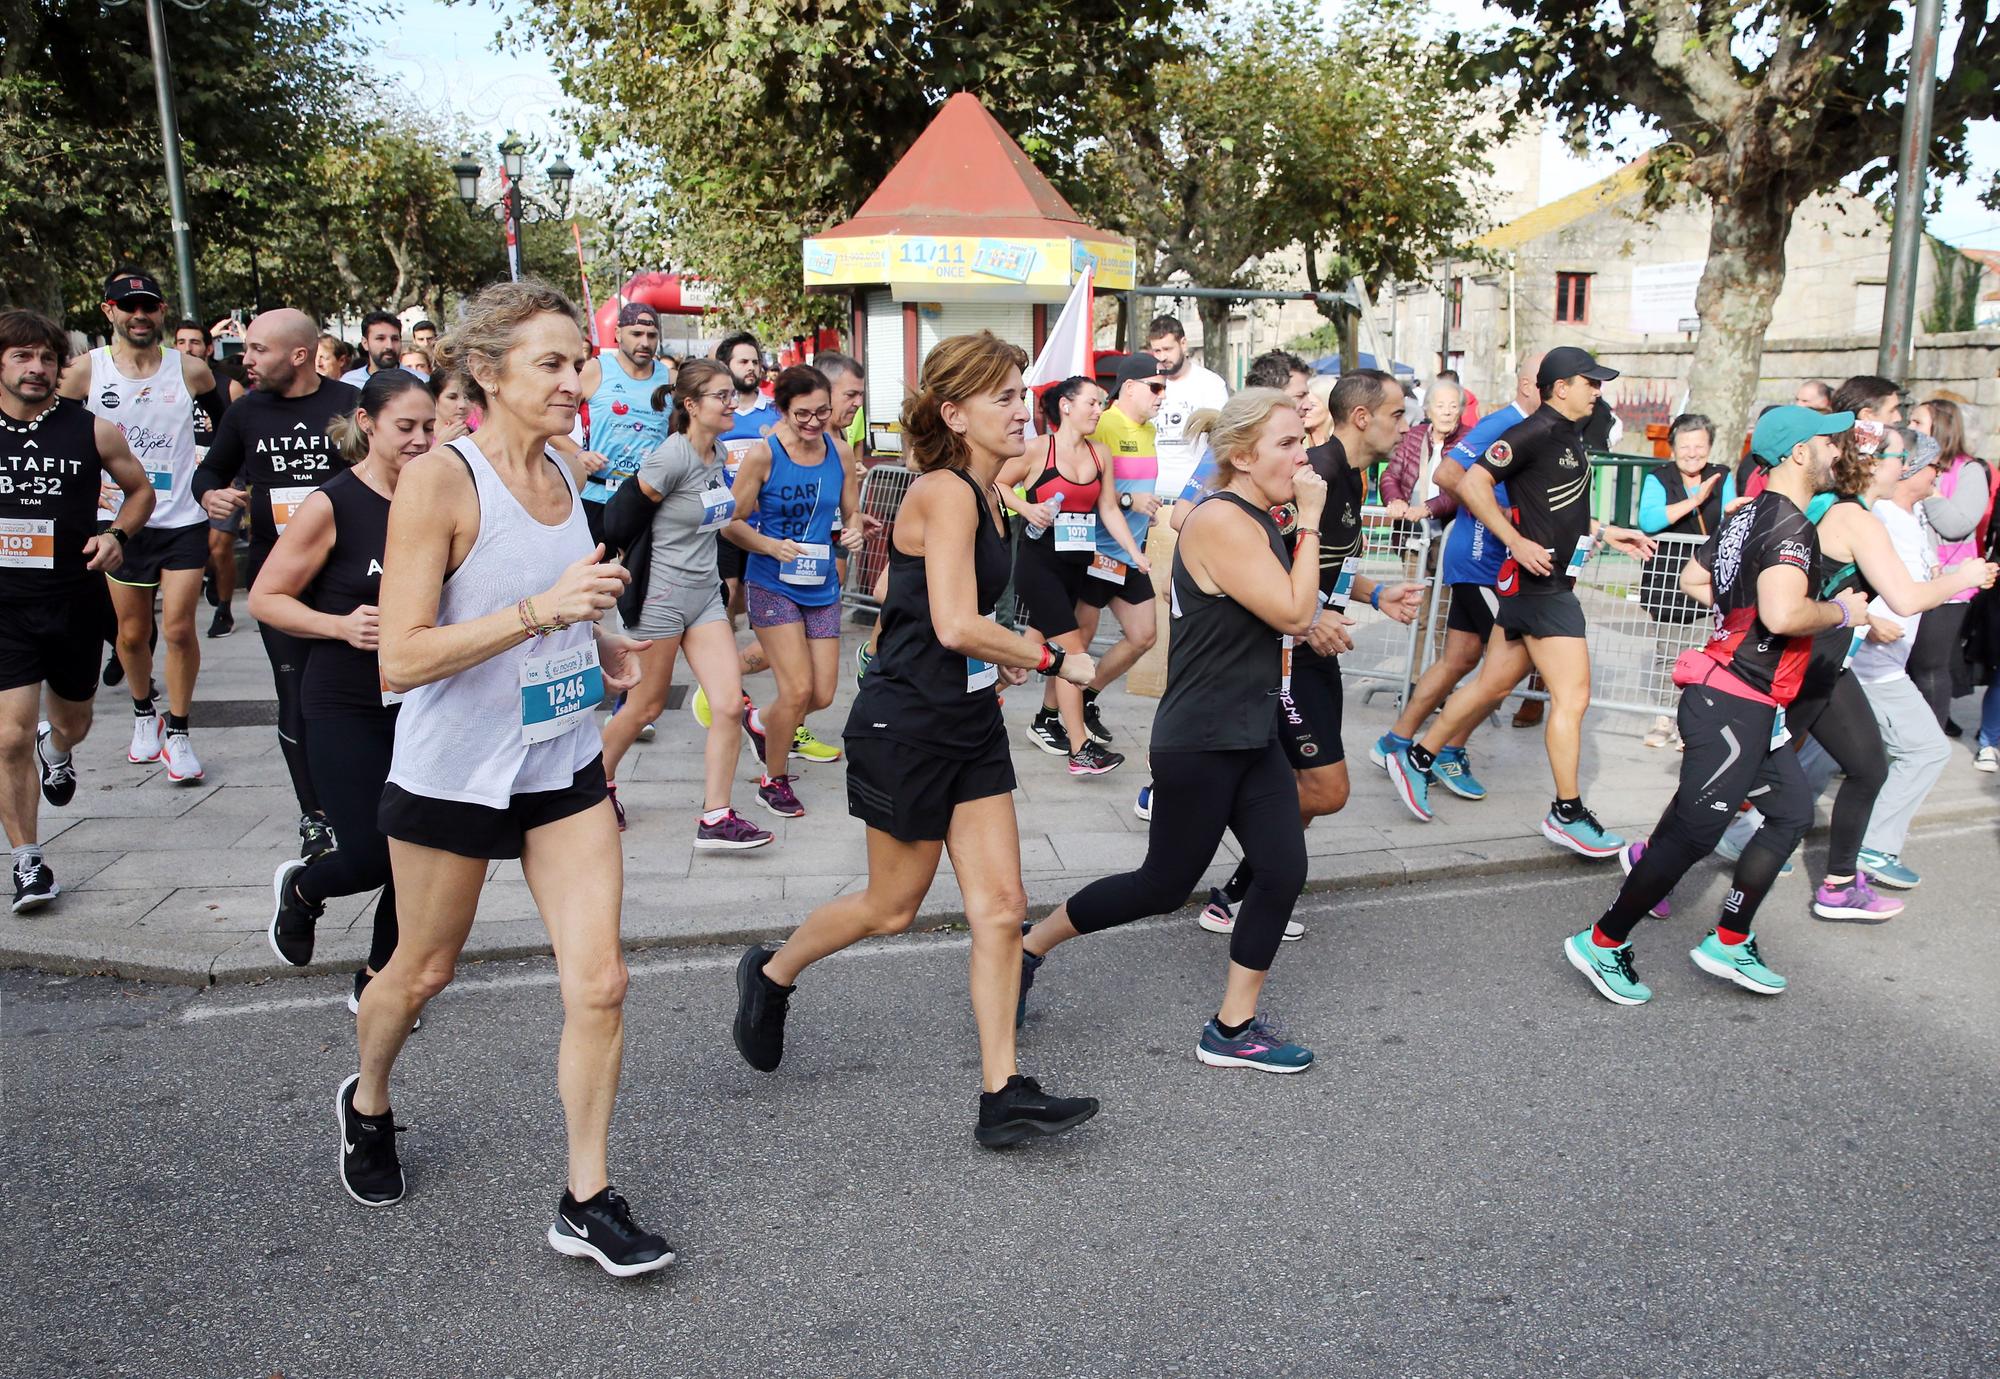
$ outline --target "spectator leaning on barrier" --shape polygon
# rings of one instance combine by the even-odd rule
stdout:
[[[1675,418],[1668,430],[1672,459],[1648,473],[1642,481],[1638,525],[1649,536],[1677,535],[1688,540],[1661,542],[1659,550],[1642,568],[1640,602],[1649,616],[1660,624],[1679,625],[1693,622],[1704,611],[1680,591],[1680,573],[1693,550],[1720,526],[1724,510],[1735,495],[1734,480],[1726,467],[1710,460],[1715,426],[1704,414],[1687,413]],[[1659,715],[1643,740],[1646,747],[1681,746],[1672,717]],[[1666,675],[1680,647],[1663,637],[1656,638],[1656,663]]]
[[[1985,546],[1994,506],[1994,487],[1989,466],[1966,452],[1964,423],[1956,402],[1936,397],[1911,409],[1914,429],[1934,439],[1940,448],[1935,493],[1920,504],[1923,518],[1939,537],[1937,564],[1945,570],[1978,557]],[[1973,593],[1966,591],[1924,618],[1907,669],[1948,736],[1959,735],[1949,716],[1950,700],[1973,691],[1972,667],[1962,650]]]

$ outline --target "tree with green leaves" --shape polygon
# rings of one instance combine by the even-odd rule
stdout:
[[[1550,110],[1565,122],[1573,141],[1609,147],[1610,121],[1634,112],[1666,140],[1647,162],[1649,200],[1657,206],[1689,190],[1705,198],[1712,212],[1709,253],[1695,302],[1701,321],[1689,378],[1691,396],[1718,424],[1717,453],[1735,454],[1754,402],[1764,339],[1785,274],[1784,247],[1795,211],[1806,198],[1858,173],[1863,192],[1891,177],[1909,79],[1908,7],[1889,0],[1551,0],[1497,0],[1525,25],[1469,45],[1464,80],[1477,87],[1510,82],[1523,109]],[[1961,25],[1954,50],[1941,56],[1929,157],[1934,178],[1962,179],[1968,175],[1967,124],[2000,114],[2000,12],[1976,3],[1958,8]]]
[[[1280,255],[1301,255],[1313,291],[1342,291],[1356,278],[1371,292],[1395,276],[1415,277],[1431,258],[1470,236],[1479,226],[1478,205],[1467,191],[1496,122],[1480,122],[1481,104],[1447,80],[1448,54],[1421,37],[1422,5],[1406,0],[1349,12],[1330,27],[1299,0],[1275,0],[1254,10],[1215,18],[1188,32],[1185,55],[1154,70],[1152,91],[1098,90],[1099,124],[1122,132],[1086,149],[1091,209],[1100,220],[1133,234],[1162,277],[1179,274],[1199,286],[1259,288],[1291,266]],[[1198,302],[1209,358],[1222,356],[1232,302],[1205,298]],[[1318,304],[1338,331],[1346,360],[1354,361],[1356,304]]]
[[[1100,132],[1095,95],[1104,90],[1145,91],[1155,65],[1174,53],[1168,23],[1191,6],[1166,0],[975,0],[943,8],[908,0],[848,0],[843,4],[802,6],[779,0],[548,0],[512,21],[547,46],[582,112],[577,123],[588,153],[607,149],[616,161],[615,184],[646,189],[652,210],[636,247],[721,284],[742,316],[779,334],[836,321],[844,308],[837,299],[803,293],[800,239],[852,215],[926,126],[942,94],[962,90],[978,95],[1066,195],[1084,191],[1079,148]]]

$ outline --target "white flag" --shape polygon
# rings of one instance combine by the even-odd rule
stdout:
[[[1041,351],[1032,364],[1025,380],[1031,391],[1078,375],[1091,376],[1093,355],[1092,304],[1094,269],[1087,268],[1074,286],[1059,317],[1050,330]],[[1038,430],[1031,416],[1030,433]],[[1039,405],[1033,411],[1039,415]]]

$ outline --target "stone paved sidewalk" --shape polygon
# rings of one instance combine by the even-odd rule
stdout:
[[[79,790],[70,808],[44,811],[44,841],[65,893],[53,906],[20,918],[0,911],[0,963],[197,983],[240,981],[354,966],[365,956],[373,895],[333,901],[322,923],[315,967],[295,970],[277,961],[266,943],[273,869],[296,852],[296,810],[272,726],[203,726],[219,719],[268,720],[271,687],[260,643],[239,598],[237,636],[203,644],[205,660],[193,723],[207,778],[197,786],[173,786],[160,768],[124,761],[129,703],[122,688],[100,695],[98,728],[79,752]],[[796,763],[805,818],[779,821],[760,810],[747,783],[735,792],[738,807],[778,833],[774,846],[743,854],[696,853],[690,845],[700,798],[700,729],[685,712],[669,711],[654,742],[635,747],[620,776],[632,827],[623,839],[626,891],[623,931],[633,947],[782,937],[818,901],[864,885],[864,829],[845,813],[843,766]],[[1558,851],[1536,832],[1550,793],[1541,733],[1493,723],[1473,738],[1474,763],[1492,794],[1477,805],[1444,797],[1430,826],[1410,819],[1364,752],[1393,716],[1393,699],[1350,683],[1345,736],[1353,771],[1353,796],[1342,815],[1318,821],[1306,836],[1314,888],[1381,887],[1418,879],[1602,867],[1609,897],[1616,869]],[[1110,776],[1072,780],[1060,759],[1035,751],[1021,735],[1039,697],[1035,682],[1008,693],[1005,713],[1014,739],[1024,874],[1032,909],[1048,909],[1093,877],[1129,869],[1145,854],[1146,826],[1132,815],[1133,794],[1147,779],[1142,747],[1157,701],[1110,691],[1101,706],[1128,764]],[[1641,747],[1644,720],[1592,713],[1583,758],[1585,795],[1608,827],[1631,834],[1648,830],[1672,790],[1678,754]],[[499,862],[491,869],[467,958],[546,952],[547,943],[517,862]],[[1922,817],[1928,820],[2000,816],[2000,778],[1974,773],[1961,743]],[[947,862],[921,913],[925,923],[959,919],[962,905]],[[822,738],[836,742],[854,680],[844,674],[836,706],[813,720]],[[1233,865],[1236,851],[1227,839],[1209,875],[1218,882]],[[753,678],[752,693],[768,692],[768,677]],[[1911,857],[1919,869],[1948,859]]]

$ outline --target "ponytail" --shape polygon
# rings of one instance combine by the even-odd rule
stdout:
[[[370,376],[362,388],[354,411],[333,417],[328,426],[328,433],[345,461],[351,466],[366,458],[369,447],[369,437],[358,420],[364,413],[371,418],[379,417],[386,407],[405,392],[416,390],[431,394],[431,386],[416,374],[400,367],[379,370]]]

